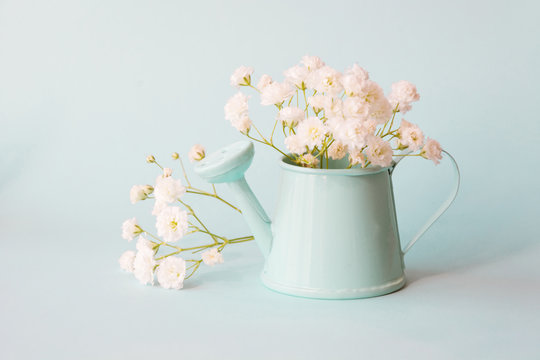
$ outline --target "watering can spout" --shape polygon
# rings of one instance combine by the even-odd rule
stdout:
[[[228,183],[236,198],[237,204],[250,228],[261,251],[266,258],[269,255],[272,244],[272,240],[271,221],[250,188],[245,179],[244,174],[251,164],[254,154],[254,148],[252,143],[247,141],[241,141],[225,147],[214,153],[209,155],[195,166],[195,172],[207,181],[211,183]]]

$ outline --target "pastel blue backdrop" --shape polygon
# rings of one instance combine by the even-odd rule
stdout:
[[[540,213],[538,184],[540,27],[537,17],[540,8],[537,1],[271,1],[104,1],[58,0],[54,1],[0,0],[0,359],[110,359],[159,357],[261,359],[373,358],[404,359],[537,359],[540,328],[540,248],[537,224]],[[422,99],[405,118],[418,124],[455,156],[462,169],[462,189],[455,204],[406,256],[408,287],[385,297],[350,301],[318,301],[284,296],[265,289],[258,280],[263,259],[252,242],[227,249],[223,266],[205,269],[180,292],[142,286],[118,269],[117,257],[132,246],[119,237],[122,220],[136,215],[141,223],[152,225],[149,204],[130,205],[128,195],[131,185],[152,182],[158,170],[143,161],[150,152],[167,165],[173,150],[185,155],[193,143],[203,143],[210,151],[241,138],[223,118],[223,104],[236,91],[229,86],[229,75],[239,65],[254,66],[256,76],[266,72],[279,79],[283,70],[297,63],[304,54],[317,55],[340,70],[358,61],[387,91],[393,81],[406,79],[416,83]],[[448,162],[437,167],[420,159],[405,159],[394,173],[401,241],[407,241],[450,190]],[[255,162],[246,175],[263,205],[272,215],[279,171],[276,153],[257,146]],[[213,227],[231,235],[249,231],[241,218],[202,200],[199,205]],[[274,114],[251,98],[252,118],[263,128],[270,128]]]

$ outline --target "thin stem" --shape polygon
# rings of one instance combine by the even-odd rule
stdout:
[[[200,189],[195,188],[190,186],[186,192],[186,193],[190,193],[204,196],[211,197],[217,199],[240,213],[241,213],[241,210],[236,207],[226,200],[222,198],[216,193],[212,194]],[[215,187],[214,190],[215,192]]]
[[[186,172],[184,167],[182,159],[179,156],[178,160],[180,161],[181,168],[185,179],[187,184],[188,184],[189,187],[191,187],[191,184],[189,180]]]

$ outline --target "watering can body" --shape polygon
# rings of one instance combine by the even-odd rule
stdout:
[[[344,169],[338,162],[331,164],[330,169],[315,169],[299,167],[291,163],[285,158],[281,161],[281,176],[275,217],[272,223],[249,187],[243,175],[250,164],[253,153],[253,145],[248,142],[239,142],[209,156],[196,166],[195,172],[212,183],[228,182],[237,198],[237,202],[245,217],[266,260],[261,276],[263,283],[269,288],[285,294],[322,299],[345,299],[371,297],[390,293],[405,286],[403,251],[400,242],[396,216],[391,176],[395,163],[389,168]],[[450,204],[455,196],[453,195],[430,223],[423,227],[422,234]],[[421,233],[407,246],[405,251],[420,237]]]

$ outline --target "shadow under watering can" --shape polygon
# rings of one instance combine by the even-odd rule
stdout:
[[[443,151],[455,166],[455,185],[451,195],[405,247],[401,248],[395,209],[392,181],[392,173],[398,162],[393,162],[390,167],[378,167],[345,169],[341,161],[330,161],[328,170],[299,167],[283,157],[280,163],[282,171],[275,218],[271,221],[246,182],[244,175],[253,160],[254,148],[252,142],[242,141],[228,146],[208,156],[196,165],[195,172],[210,183],[228,183],[265,259],[265,264],[261,276],[262,282],[269,288],[284,294],[313,298],[330,299],[347,299],[371,297],[391,293],[403,287],[406,282],[404,272],[404,255],[431,225],[436,221],[455,199],[459,186],[459,170],[453,157]]]

